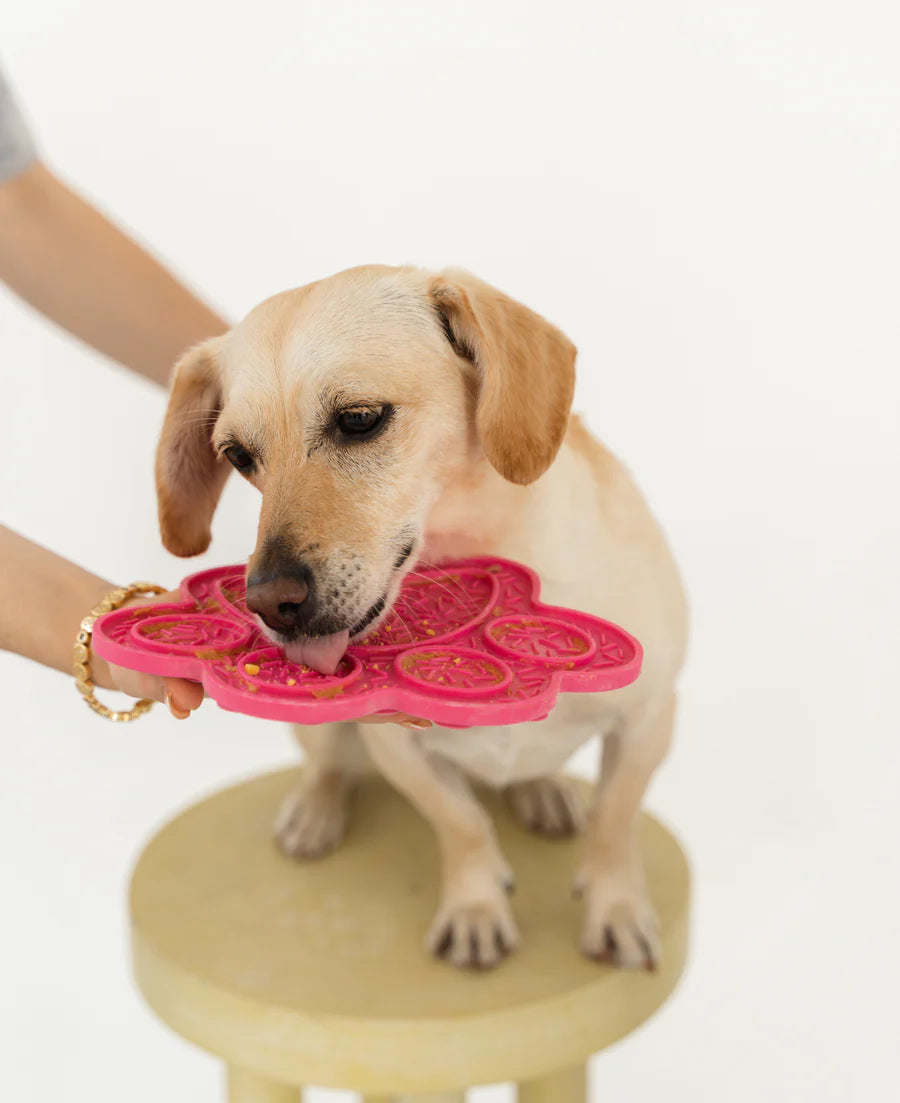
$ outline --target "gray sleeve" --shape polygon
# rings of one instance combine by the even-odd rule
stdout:
[[[33,164],[37,158],[37,151],[27,126],[10,89],[0,69],[0,183],[18,175]]]

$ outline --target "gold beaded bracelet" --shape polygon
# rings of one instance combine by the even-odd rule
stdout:
[[[144,595],[157,595],[165,592],[164,588],[150,583],[136,582],[126,587],[116,588],[109,592],[90,612],[82,621],[73,649],[73,670],[76,681],[76,687],[88,706],[96,713],[114,722],[129,722],[148,712],[154,703],[151,699],[140,699],[130,710],[113,710],[101,703],[95,695],[90,669],[92,633],[95,621],[99,616],[118,608],[133,597]]]

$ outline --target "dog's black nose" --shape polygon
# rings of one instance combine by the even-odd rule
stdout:
[[[255,581],[252,577],[248,580],[246,599],[248,608],[259,616],[269,628],[280,633],[289,634],[309,618],[309,608],[305,607],[309,596],[309,584],[301,578],[279,575]]]

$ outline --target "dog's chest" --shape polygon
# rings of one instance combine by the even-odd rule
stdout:
[[[588,716],[583,709],[569,709],[561,701],[549,719],[542,721],[499,727],[482,727],[466,729],[433,728],[422,732],[419,738],[423,748],[452,762],[470,776],[490,786],[500,788],[513,783],[551,774],[559,770],[575,750],[590,738],[604,730],[603,718],[592,711]]]

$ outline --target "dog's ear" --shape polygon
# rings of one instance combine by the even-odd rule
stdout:
[[[156,478],[159,521],[163,543],[170,552],[183,557],[196,555],[206,550],[211,540],[211,520],[230,468],[227,462],[216,457],[210,438],[222,405],[218,353],[222,339],[214,338],[192,348],[184,354],[175,367],[169,402],[156,455]]]
[[[500,474],[513,483],[528,484],[537,479],[552,463],[565,435],[574,389],[576,349],[564,334],[531,310],[468,273],[448,269],[433,280],[428,290],[445,334],[457,355],[474,363],[477,383],[476,427],[487,459]]]

